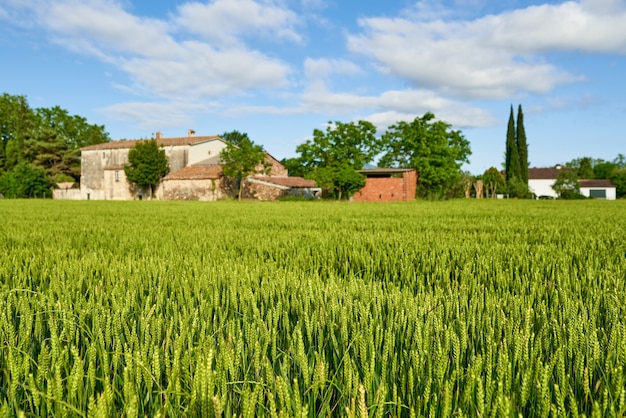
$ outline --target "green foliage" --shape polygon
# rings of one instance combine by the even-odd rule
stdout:
[[[528,184],[529,171],[528,170],[529,166],[528,155],[528,148],[524,124],[524,117],[521,104],[518,107],[516,130],[516,145],[519,161],[519,178],[523,183]]]
[[[379,162],[380,166],[389,167],[412,168],[417,169],[419,176],[417,195],[421,197],[434,196],[441,198],[445,197],[448,190],[457,184],[461,173],[461,167],[464,162],[469,162],[468,158],[471,153],[469,141],[465,139],[461,132],[452,130],[451,125],[445,122],[435,120],[435,115],[429,112],[422,117],[417,117],[411,122],[402,121],[389,127],[388,131],[383,135],[384,147],[384,154]]]
[[[596,163],[593,167],[593,179],[609,179],[614,171],[619,168],[614,162],[600,160],[600,161]]]
[[[299,175],[315,180],[318,186],[337,198],[352,194],[358,190],[353,189],[359,182],[355,182],[359,177],[355,171],[363,168],[366,164],[371,162],[380,151],[382,143],[376,136],[376,128],[372,123],[365,121],[360,121],[356,123],[329,122],[325,132],[318,129],[314,130],[312,139],[298,146],[295,150],[301,155],[297,158],[287,160],[287,167],[291,175]]]
[[[517,147],[516,134],[514,118],[514,113],[512,105],[511,105],[506,137],[505,160],[505,170],[507,183],[508,181],[514,178],[520,179],[520,174],[519,153]]]
[[[89,124],[85,118],[76,115],[72,116],[65,110],[59,107],[31,109],[24,96],[12,96],[5,93],[0,98],[0,171],[9,171],[22,162],[26,162],[38,167],[45,169],[49,179],[60,173],[70,176],[77,181],[80,175],[80,148],[86,146],[110,141],[110,139],[103,126]]]
[[[552,186],[553,190],[558,193],[561,198],[565,198],[570,197],[574,194],[579,194],[579,187],[578,176],[576,170],[571,169],[567,168],[562,168],[557,175],[556,181]]]
[[[510,179],[507,181],[504,189],[509,196],[511,197],[523,199],[528,198],[530,194],[529,189],[527,183],[524,183],[521,179],[515,178]]]
[[[504,177],[497,168],[491,167],[487,170],[486,170],[482,176],[483,181],[487,195],[487,197],[495,198],[497,193],[497,189],[501,189],[506,185]]]
[[[339,199],[344,198],[348,198],[353,195],[365,186],[366,178],[363,174],[356,172],[352,166],[344,165],[337,171],[335,178],[335,186],[339,196]]]
[[[161,180],[169,171],[169,164],[164,150],[159,147],[155,139],[144,141],[138,142],[129,152],[128,157],[129,163],[123,167],[128,181],[140,187],[149,187],[152,195],[154,194],[154,190]]]
[[[240,147],[244,147],[248,145],[251,141],[247,134],[248,133],[244,133],[234,130],[229,132],[225,132],[220,136],[225,142],[230,143],[236,146]]]
[[[11,170],[18,165],[21,159],[21,153],[19,147],[18,141],[15,139],[9,139],[6,143],[5,157],[4,164],[4,170]]]
[[[240,201],[242,199],[244,180],[249,176],[260,173],[269,173],[272,164],[267,161],[267,156],[262,146],[255,144],[248,138],[247,134],[242,134],[236,131],[223,134],[230,139],[226,146],[221,152],[222,167],[224,176],[239,182],[238,195]]]
[[[595,179],[595,174],[593,166],[595,161],[590,157],[581,157],[583,158],[578,158],[566,163],[565,166],[575,171],[578,179]]]
[[[339,205],[330,202],[266,204],[225,202],[155,202],[149,206],[134,202],[0,201],[3,218],[0,246],[0,408],[4,416],[318,417],[339,416],[405,417],[476,416],[486,417],[595,416],[620,417],[626,413],[626,278],[625,201],[608,202],[464,201]]]
[[[7,198],[13,198],[52,197],[52,185],[43,169],[31,165],[26,163],[20,163],[10,171],[6,172],[0,176],[0,194]]]
[[[610,181],[616,186],[616,197],[621,198],[626,197],[626,168],[621,168],[613,171],[610,177]]]
[[[300,158],[285,158],[280,162],[287,170],[290,176],[305,177],[309,174],[311,170],[306,168],[301,162]]]

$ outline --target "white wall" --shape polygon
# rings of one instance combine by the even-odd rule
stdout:
[[[602,189],[606,190],[606,200],[616,200],[616,188],[612,187],[611,188],[607,187],[581,187],[580,189],[580,193],[585,196],[588,197],[590,196],[590,190],[595,190]]]
[[[551,186],[555,183],[556,179],[529,179],[528,184],[530,191],[536,195],[537,197],[542,196],[548,196],[556,198],[558,197],[558,194],[553,190]]]
[[[192,165],[197,163],[201,161],[209,159],[219,155],[222,149],[226,148],[226,143],[219,139],[215,139],[191,145],[189,148],[188,163],[187,165]]]

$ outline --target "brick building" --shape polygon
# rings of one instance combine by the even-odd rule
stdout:
[[[375,168],[371,169],[357,170],[366,176],[366,183],[364,187],[352,197],[352,201],[369,202],[411,201],[415,199],[418,175],[416,169],[404,168]]]

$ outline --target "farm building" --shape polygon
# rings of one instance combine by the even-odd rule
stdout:
[[[140,188],[128,182],[124,170],[124,165],[128,163],[129,150],[140,140],[120,140],[85,147],[81,149],[81,170],[80,193],[66,193],[62,190],[57,190],[56,198],[63,199],[106,200],[126,200],[150,198],[168,200],[218,200],[227,196],[227,183],[222,172],[220,154],[227,144],[217,136],[196,136],[191,129],[186,137],[165,138],[157,131],[156,138],[157,144],[164,150],[170,166],[170,172],[162,180],[152,196],[150,188]],[[268,153],[265,158],[271,165],[269,174],[257,177],[260,179],[271,179],[274,183],[266,181],[260,184],[246,178],[244,196],[264,200],[274,200],[281,196],[300,192],[303,188],[302,183],[305,179],[288,177],[288,173],[282,164]],[[274,184],[277,179],[287,179],[282,186]],[[309,190],[315,188],[315,183],[305,182]]]
[[[557,164],[555,167],[541,168],[529,168],[529,179],[528,183],[529,189],[537,198],[544,197],[557,198],[558,194],[552,188],[556,181],[559,171],[567,169]],[[579,180],[580,193],[587,197],[592,197],[600,199],[615,200],[616,196],[616,186],[612,184],[609,180]]]
[[[416,196],[416,188],[418,175],[416,169],[404,168],[370,168],[370,169],[357,170],[366,176],[366,183],[364,187],[352,197],[352,201],[363,202],[378,202],[405,201],[414,200]]]
[[[609,180],[579,180],[580,192],[584,196],[598,199],[615,200],[616,198],[616,186]]]

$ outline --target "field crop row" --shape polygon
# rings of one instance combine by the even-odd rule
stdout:
[[[621,416],[626,414],[626,202],[494,201],[415,202],[398,204],[198,202],[96,202],[0,201],[0,410],[4,415],[63,416],[380,416]]]

